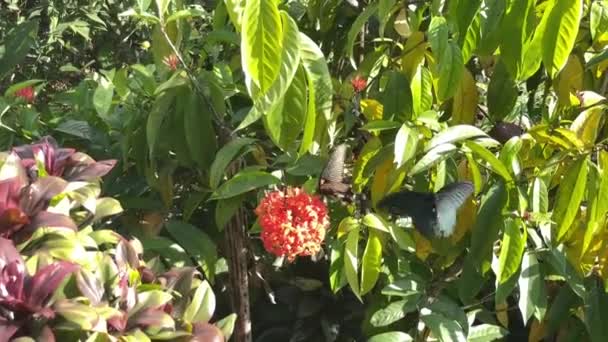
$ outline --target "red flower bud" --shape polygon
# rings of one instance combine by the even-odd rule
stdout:
[[[367,85],[367,80],[359,75],[357,75],[351,80],[351,84],[354,90],[354,91],[358,93],[364,91]]]
[[[31,103],[33,102],[35,98],[35,94],[34,90],[32,86],[28,86],[26,87],[18,90],[13,94],[17,97],[19,97],[23,99],[27,102]]]

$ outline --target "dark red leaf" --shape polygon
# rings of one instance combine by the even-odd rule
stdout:
[[[5,237],[9,237],[22,228],[24,225],[29,223],[29,217],[18,208],[10,208],[3,211],[0,215],[0,236]]]
[[[192,337],[190,340],[192,342],[224,342],[225,338],[221,330],[214,325],[207,323],[199,322],[193,324]]]
[[[68,183],[60,177],[48,176],[39,179],[25,188],[21,195],[20,206],[25,213],[29,215],[33,215],[47,207],[50,200],[65,189]]]
[[[0,342],[7,342],[11,340],[11,338],[17,331],[20,327],[20,323],[13,320],[9,321],[1,317],[0,318]]]
[[[42,329],[42,330],[37,340],[39,341],[50,342],[55,342],[56,340],[53,332],[51,328],[47,325],[45,325]]]
[[[85,165],[76,166],[70,170],[69,174],[66,173],[65,178],[71,181],[85,181],[104,176],[115,166],[117,160],[105,160],[103,161],[95,162],[91,164],[85,166]]]
[[[127,323],[127,316],[125,313],[121,312],[120,314],[112,317],[107,321],[111,328],[112,328],[117,331],[122,332],[126,329]]]
[[[8,263],[14,262],[18,262],[23,264],[23,260],[20,254],[16,249],[12,241],[4,238],[0,238],[0,269],[4,268]]]
[[[29,305],[36,307],[42,307],[59,286],[66,276],[78,270],[79,266],[70,262],[60,261],[40,269],[26,284],[26,297]]]

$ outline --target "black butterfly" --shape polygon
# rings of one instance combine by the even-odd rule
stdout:
[[[318,187],[321,194],[334,196],[343,198],[350,193],[350,184],[344,182],[344,166],[346,157],[347,147],[346,143],[337,146],[331,154],[329,159],[320,176]]]
[[[411,217],[413,224],[422,234],[428,238],[435,236],[441,237],[445,237],[449,236],[453,233],[456,222],[458,209],[464,204],[466,200],[474,191],[473,183],[467,182],[458,182],[447,185],[436,193],[432,193],[408,191],[402,191],[390,194],[385,197],[378,203],[378,207],[387,210],[391,215],[400,216],[407,216]]]

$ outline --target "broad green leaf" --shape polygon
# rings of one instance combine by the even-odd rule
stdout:
[[[362,296],[373,289],[378,279],[382,263],[383,237],[383,233],[372,228],[369,232],[366,247],[363,254],[361,262],[361,285],[360,296]]]
[[[496,325],[486,324],[480,324],[470,328],[469,333],[467,337],[467,342],[489,342],[499,340],[504,337],[508,335],[508,331],[500,326]]]
[[[476,17],[482,3],[482,0],[465,0],[463,1],[459,1],[455,3],[450,3],[450,5],[454,7],[451,8],[453,16],[452,20],[456,23],[458,35],[458,42],[461,47],[464,42],[467,33]]]
[[[242,20],[243,14],[245,10],[245,7],[247,0],[224,0],[228,14],[232,23],[236,29],[237,32],[240,32],[242,27]]]
[[[446,21],[444,17],[434,16],[431,21],[428,31],[428,39],[430,43],[433,54],[437,59],[441,59],[445,51],[448,47],[448,26]]]
[[[252,170],[245,170],[240,172],[220,186],[211,196],[210,200],[223,199],[233,197],[250,191],[265,186],[279,183],[281,180],[270,174],[262,171]]]
[[[280,105],[281,98],[288,102],[292,94],[287,94],[288,90],[294,87],[293,83],[300,64],[300,55],[299,32],[297,25],[286,12],[282,11],[280,13],[283,26],[282,49],[280,64],[277,77],[267,91],[262,93],[260,98],[254,100],[254,105],[256,110],[266,115],[270,112],[278,112],[282,115],[282,111],[277,109]],[[296,88],[305,90],[305,79],[302,79]],[[304,77],[304,74],[298,77]]]
[[[582,0],[556,0],[555,4],[548,15],[547,24],[542,40],[543,50],[542,59],[549,75],[553,80],[565,65],[572,50],[577,36],[582,13]]]
[[[418,142],[418,133],[416,129],[410,128],[407,124],[403,124],[397,133],[395,138],[394,151],[394,161],[398,168],[409,162],[416,155]]]
[[[205,232],[194,226],[185,222],[173,220],[166,223],[165,227],[170,236],[174,238],[177,242],[197,263],[201,267],[209,281],[213,282],[215,275],[215,269],[217,258],[217,249],[213,241]]]
[[[508,197],[505,184],[501,182],[496,182],[482,198],[480,206],[474,226],[472,230],[471,248],[469,254],[477,269],[484,269],[489,266],[491,259],[494,244],[498,237],[498,233],[504,224],[504,220],[502,216],[502,211],[506,204]]]
[[[488,114],[496,121],[501,121],[512,112],[517,101],[518,93],[517,85],[513,78],[508,72],[504,63],[498,62],[492,74],[490,82],[488,86],[487,97]]]
[[[96,221],[102,218],[121,213],[123,209],[119,201],[113,198],[109,197],[104,197],[106,198],[101,198],[97,199],[96,204],[94,215],[94,220]]]
[[[378,16],[380,23],[379,33],[380,37],[384,37],[384,32],[386,23],[388,22],[390,17],[393,12],[393,8],[397,0],[380,0],[378,7]]]
[[[27,20],[3,34],[3,40],[0,46],[0,81],[19,64],[25,59],[31,47],[35,44],[37,37],[39,24],[38,20]]]
[[[354,58],[354,54],[353,52],[355,41],[362,29],[365,24],[369,19],[373,15],[377,13],[378,7],[378,3],[374,3],[365,7],[365,8],[359,15],[352,24],[349,29],[344,47],[346,56],[350,60],[351,64],[356,71],[357,67],[357,64]]]
[[[519,176],[521,172],[521,167],[519,159],[518,154],[521,149],[523,145],[523,140],[516,136],[507,141],[500,152],[499,158],[502,163],[510,169],[511,173],[515,176]]]
[[[227,166],[238,156],[249,150],[247,147],[252,145],[255,141],[254,139],[244,137],[240,137],[231,141],[225,145],[218,151],[210,169],[210,178],[209,183],[211,188],[213,189],[217,188],[225,174]]]
[[[307,93],[305,71],[299,67],[299,71],[293,79],[283,98],[269,110],[263,118],[267,133],[276,145],[285,151],[290,150],[303,128],[307,114]]]
[[[400,123],[390,120],[374,120],[370,122],[369,122],[361,127],[361,130],[363,130],[367,131],[371,133],[376,133],[388,130],[393,130],[401,127],[402,125]]]
[[[422,309],[420,318],[436,337],[442,342],[465,342],[466,338],[461,325],[451,317],[446,317],[441,314],[432,313],[427,309]]]
[[[433,100],[432,83],[432,76],[430,71],[420,63],[416,69],[416,71],[410,83],[414,114],[417,116],[426,111],[431,109]]]
[[[183,317],[184,321],[191,323],[201,322],[206,323],[211,319],[215,310],[216,302],[215,295],[208,282],[204,280],[197,288],[191,301],[185,309]]]
[[[558,242],[563,239],[574,221],[576,216],[579,211],[579,207],[585,193],[587,180],[588,167],[586,158],[580,158],[571,165],[559,185],[555,207],[553,211],[553,221],[557,224],[555,237]]]
[[[488,56],[493,54],[499,45],[502,38],[506,37],[503,33],[502,29],[503,23],[503,19],[505,15],[508,2],[501,0],[490,0],[484,2],[487,7],[485,11],[485,15],[481,16],[481,24],[480,41],[477,50],[478,54],[482,56]]]
[[[178,88],[185,85],[189,84],[189,80],[185,71],[175,72],[167,81],[165,81],[162,83],[155,89],[154,94],[156,96],[167,90],[174,88]]]
[[[544,279],[540,265],[535,254],[527,251],[523,256],[521,266],[520,276],[518,281],[519,289],[519,308],[522,315],[523,322],[527,323],[533,314],[540,322],[543,319],[547,308],[547,299],[545,289]]]
[[[370,319],[370,324],[375,327],[381,327],[389,325],[405,317],[406,314],[413,311],[417,309],[417,306],[420,298],[420,294],[413,294],[413,295],[405,297],[405,299],[399,300],[391,303],[385,307],[380,309],[374,313]]]
[[[390,296],[409,297],[413,295],[420,295],[421,292],[426,284],[424,282],[418,275],[414,273],[410,273],[403,278],[397,280],[387,286],[381,290],[381,293],[386,296]]]
[[[363,217],[362,222],[365,226],[384,232],[389,232],[389,228],[390,223],[386,222],[383,218],[378,215],[374,213],[368,213]]]
[[[234,330],[235,323],[237,319],[237,314],[233,313],[214,323],[214,325],[218,327],[222,332],[226,341],[230,341],[230,338]]]
[[[586,147],[590,147],[594,145],[599,133],[603,126],[604,121],[604,112],[605,108],[604,104],[599,106],[595,106],[581,112],[571,124],[570,130],[574,132],[579,139],[584,143]]]
[[[359,262],[358,253],[359,231],[359,227],[353,229],[348,232],[345,246],[344,257],[344,269],[347,280],[353,292],[357,298],[361,299],[358,276],[358,268]]]
[[[484,147],[472,141],[465,142],[465,146],[473,151],[473,153],[488,163],[493,172],[494,172],[501,176],[505,181],[509,182],[513,181],[513,178],[504,164],[491,152]]]
[[[523,70],[524,44],[528,36],[527,27],[527,20],[533,13],[534,5],[535,1],[531,0],[523,0],[511,2],[503,20],[501,36],[502,40],[500,47],[501,59],[513,79],[518,79]]]
[[[248,87],[250,95],[255,99],[261,94],[265,94],[278,76],[281,63],[281,37],[283,37],[283,29],[281,23],[281,18],[276,1],[256,0],[246,1],[242,18],[241,37],[241,50],[242,64],[246,77],[258,88],[259,94],[254,90],[253,85]]]
[[[437,83],[437,96],[439,101],[443,101],[453,96],[457,89],[463,75],[465,67],[461,50],[454,42],[449,42],[439,59],[439,77]]]
[[[223,231],[226,225],[236,213],[241,206],[244,200],[245,200],[244,196],[237,196],[218,200],[217,203],[215,213],[215,222],[217,226],[218,230]]]
[[[594,1],[591,3],[590,20],[590,31],[593,41],[597,44],[605,44],[608,40],[608,4],[604,1]]]
[[[608,295],[605,290],[603,282],[599,277],[594,275],[588,282],[592,283],[587,286],[586,298],[584,300],[586,309],[584,315],[587,328],[592,342],[600,342],[605,340],[608,335],[608,325],[605,323],[608,318]]]
[[[184,129],[189,151],[193,160],[196,161],[201,169],[206,170],[213,160],[217,146],[216,135],[213,126],[212,116],[213,116],[209,103],[200,98],[194,91],[185,91],[176,101],[183,101],[184,121]]]
[[[505,228],[503,238],[501,244],[501,249],[499,257],[499,263],[497,276],[499,284],[503,284],[513,276],[518,270],[520,266],[527,239],[527,231],[525,226],[520,219],[507,219],[505,222]]]
[[[187,19],[205,16],[206,12],[199,8],[193,7],[192,8],[184,9],[173,12],[166,20],[166,23],[170,23],[181,19]]]
[[[344,242],[337,239],[331,243],[330,263],[329,268],[329,280],[330,286],[332,293],[336,294],[341,288],[345,286],[347,282],[345,274],[345,270],[344,251]]]
[[[427,152],[414,166],[408,173],[409,176],[413,176],[423,171],[427,170],[436,164],[444,160],[457,151],[458,149],[456,146],[450,143],[445,143],[435,147]]]
[[[401,122],[404,122],[412,118],[413,110],[412,95],[408,80],[402,72],[394,71],[390,71],[388,74],[388,79],[384,90],[381,96],[381,101],[384,109],[383,112],[383,120],[393,120]]]
[[[322,115],[325,119],[329,121],[333,120],[332,113],[333,87],[327,63],[322,51],[316,43],[303,33],[300,33],[299,40],[301,51],[301,55],[302,63],[306,71],[307,78],[309,79],[309,87],[314,87],[315,112],[319,115]]]
[[[478,100],[478,93],[476,84],[472,74],[466,69],[465,70],[453,99],[451,119],[450,125],[464,124],[473,125],[476,119]]]
[[[400,248],[411,253],[415,252],[416,248],[416,243],[410,233],[404,230],[404,229],[393,224],[390,224],[388,227],[390,235]]]
[[[152,290],[150,291],[141,292],[137,294],[137,303],[128,311],[127,316],[132,317],[141,310],[157,308],[167,303],[173,299],[172,295],[168,293],[164,292],[160,290]]]
[[[53,305],[53,310],[67,321],[76,325],[80,329],[84,331],[89,331],[93,330],[98,322],[102,319],[97,312],[94,307],[76,302],[72,302],[65,299],[64,300],[60,300]],[[11,341],[15,341],[13,338]]]
[[[480,129],[474,126],[470,125],[456,125],[448,128],[434,136],[426,145],[424,151],[426,152],[439,146],[444,144],[460,142],[464,140],[472,139],[476,138],[489,137],[486,133]]]
[[[147,119],[146,130],[146,134],[149,153],[151,158],[154,155],[156,148],[161,128],[162,123],[169,111],[171,105],[175,96],[175,92],[166,92],[156,98],[151,111]]]
[[[524,56],[521,73],[519,75],[518,80],[526,80],[535,74],[538,70],[541,64],[542,60],[543,45],[542,41],[545,33],[550,12],[556,1],[551,1],[545,3],[543,16],[537,26],[531,39],[527,40],[524,45]]]
[[[481,38],[481,15],[478,13],[473,20],[468,28],[464,37],[464,41],[461,43],[461,47],[463,58],[464,64],[468,63],[471,57],[472,57],[476,50]],[[470,1],[475,2],[476,0]]]
[[[363,174],[369,161],[381,150],[382,146],[381,140],[377,137],[372,137],[363,147],[355,163],[352,174],[353,184],[353,191],[356,193],[360,193],[363,189],[363,187],[368,183],[369,178]]]
[[[411,342],[415,340],[412,337],[406,333],[398,331],[394,331],[390,332],[387,332],[375,335],[366,341],[368,342]]]
[[[556,272],[565,279],[568,286],[576,295],[583,299],[584,299],[586,294],[582,278],[577,271],[571,264],[563,250],[563,244],[555,248],[553,248],[549,251],[542,253],[543,260],[547,261]],[[550,307],[551,310],[555,302],[554,301]]]
[[[157,70],[168,70],[168,66],[164,64],[164,59],[176,53],[168,42],[166,37],[162,32],[161,25],[164,25],[165,32],[173,45],[179,50],[181,37],[181,33],[176,22],[168,23],[164,24],[159,21],[154,26],[152,30],[152,51],[155,67],[156,65]]]
[[[303,127],[303,134],[300,146],[298,153],[301,155],[305,153],[310,150],[313,144],[315,131],[316,131],[317,114],[316,107],[316,97],[314,85],[313,81],[311,77],[307,77],[307,87],[308,91],[307,96],[307,104],[305,121]]]
[[[94,92],[93,97],[93,104],[96,110],[100,117],[105,119],[107,116],[112,104],[112,100],[114,92],[114,87],[112,83],[106,78],[104,76],[100,76],[98,80],[98,85]]]

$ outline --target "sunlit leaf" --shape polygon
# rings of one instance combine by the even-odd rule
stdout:
[[[565,65],[574,45],[578,32],[579,24],[582,14],[582,0],[556,0],[555,4],[552,8],[547,21],[547,26],[542,39],[543,51],[543,63],[550,77],[554,79],[557,74]]]

